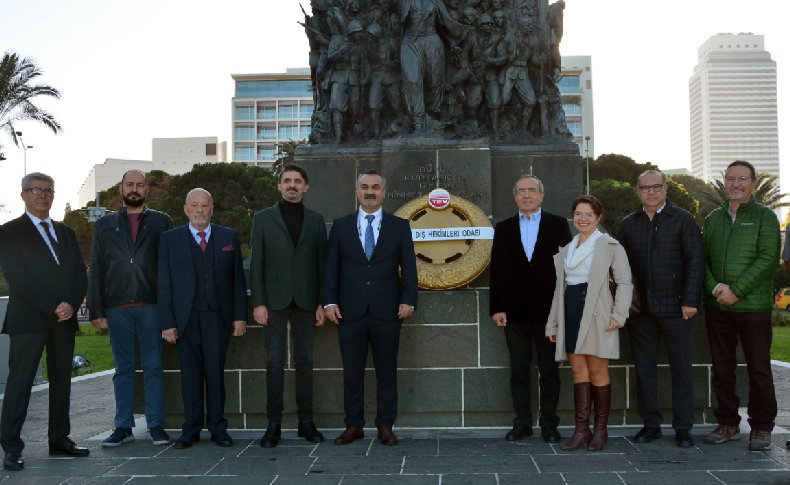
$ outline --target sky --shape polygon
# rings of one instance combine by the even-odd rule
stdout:
[[[231,101],[235,91],[231,74],[284,72],[287,67],[307,67],[308,47],[304,32],[296,22],[303,19],[298,0],[234,0],[219,2],[166,0],[123,2],[100,0],[26,0],[22,2],[1,1],[0,50],[34,58],[45,74],[38,80],[56,87],[64,94],[60,100],[41,99],[39,105],[53,113],[64,128],[59,136],[32,122],[17,125],[27,145],[27,170],[45,172],[56,179],[56,196],[51,215],[61,221],[66,202],[76,206],[78,191],[93,166],[109,158],[151,160],[152,138],[215,136],[232,146]],[[778,67],[779,155],[790,149],[790,124],[783,122],[790,113],[790,90],[785,73],[790,67],[790,30],[781,11],[787,0],[687,0],[683,2],[616,0],[566,0],[564,35],[561,48],[563,55],[592,55],[596,154],[617,153],[632,157],[638,162],[652,162],[664,169],[690,167],[688,81],[697,62],[697,49],[709,36],[722,32],[764,34],[767,47]],[[0,201],[8,201],[10,213],[0,213],[0,224],[23,212],[19,183],[24,173],[24,153],[4,133],[0,136],[7,160],[0,162]],[[781,163],[783,192],[790,192],[790,163]],[[301,0],[308,12],[309,0]]]

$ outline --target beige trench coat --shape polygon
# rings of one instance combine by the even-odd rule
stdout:
[[[606,332],[612,317],[623,327],[627,319],[632,297],[632,280],[630,268],[625,250],[616,240],[605,234],[596,241],[585,303],[575,353],[589,355],[610,359],[619,359],[619,330]],[[557,281],[551,310],[546,327],[546,336],[557,335],[555,359],[557,362],[568,360],[565,348],[565,311],[564,297],[566,285],[564,267],[564,260],[573,241],[564,247],[554,257]],[[609,269],[611,265],[617,287],[614,303],[609,287]]]

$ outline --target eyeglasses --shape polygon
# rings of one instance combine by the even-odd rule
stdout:
[[[572,217],[579,219],[583,218],[583,217],[587,219],[594,219],[596,215],[592,212],[584,213],[578,212],[574,212]]]
[[[50,189],[32,188],[27,189],[27,192],[28,191],[35,195],[41,195],[42,193],[47,197],[54,197],[55,191]]]
[[[745,176],[737,177],[729,176],[724,178],[727,183],[734,183],[736,180],[742,183],[744,183],[748,180],[750,180],[754,178],[749,176]]]
[[[649,185],[651,186],[646,185],[640,186],[638,188],[642,193],[655,192],[659,192],[663,189],[664,185],[665,184],[657,184],[653,185]]]
[[[531,188],[527,189],[522,188],[515,191],[518,195],[522,196],[526,195],[528,191],[530,195],[534,195],[538,193],[540,189],[535,188]]]

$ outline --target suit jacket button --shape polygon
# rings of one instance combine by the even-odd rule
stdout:
[[[296,277],[296,273],[295,273],[291,276]]]
[[[367,282],[367,285],[370,285],[370,282]]]

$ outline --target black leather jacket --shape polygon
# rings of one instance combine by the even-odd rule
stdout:
[[[95,224],[89,271],[88,304],[91,319],[106,318],[105,309],[136,302],[155,304],[157,300],[157,283],[158,246],[161,233],[173,228],[172,221],[169,215],[144,207],[135,244],[132,240],[131,226],[125,206],[118,211],[100,218]]]
[[[628,216],[622,221],[618,234],[618,239],[626,251],[633,274],[636,278],[642,301],[642,313],[656,317],[677,317],[682,315],[681,306],[699,307],[702,296],[702,289],[705,273],[705,257],[701,232],[692,215],[681,208],[674,206],[668,198],[665,207],[650,220],[641,205],[636,212]]]

